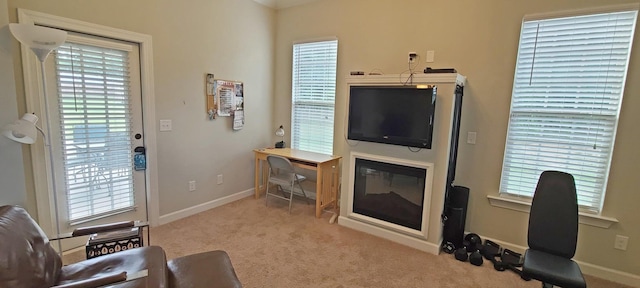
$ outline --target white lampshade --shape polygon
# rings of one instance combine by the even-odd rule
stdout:
[[[11,124],[6,125],[1,133],[8,138],[17,142],[27,144],[32,144],[36,142],[37,137],[37,133],[36,122],[38,121],[38,117],[36,115],[27,113],[20,119]]]
[[[9,28],[14,37],[22,44],[30,48],[36,55],[41,62],[45,62],[44,61],[50,52],[57,48],[65,42],[68,32],[52,28],[38,26],[30,24],[18,23],[10,23]]]
[[[281,137],[283,137],[285,135],[285,131],[284,130],[283,125],[279,125],[281,126],[276,130],[275,135]]]

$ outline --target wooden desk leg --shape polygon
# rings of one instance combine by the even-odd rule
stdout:
[[[260,195],[260,184],[259,179],[261,178],[260,161],[256,154],[255,163],[255,172],[254,187],[255,199],[259,199]]]
[[[266,189],[268,184],[268,180],[269,170],[268,164],[266,160],[261,160],[262,170],[261,175],[262,181],[262,185],[260,186],[265,188],[265,192],[266,194]],[[260,193],[262,193],[261,188],[260,189]]]
[[[322,164],[318,164],[317,166],[316,173],[317,171],[316,180],[316,218],[320,218],[322,213],[323,185],[323,169]]]
[[[337,158],[336,160],[332,162],[332,185],[331,189],[333,205],[333,206],[338,214],[338,204],[337,206],[338,200],[338,194],[340,187],[339,174],[340,170],[338,166],[339,165],[339,161]]]

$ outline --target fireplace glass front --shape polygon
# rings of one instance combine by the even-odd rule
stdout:
[[[354,193],[353,198],[353,212],[380,220],[417,230],[421,230],[423,215],[423,209],[425,185],[426,169],[356,158],[355,165]]]

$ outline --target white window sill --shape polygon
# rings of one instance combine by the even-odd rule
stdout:
[[[503,197],[496,196],[492,195],[487,195],[488,200],[492,206],[504,208],[522,212],[529,213],[530,209],[531,203],[526,201]],[[613,224],[620,222],[615,218],[607,217],[599,215],[592,214],[581,212],[579,212],[579,223],[583,224],[602,228],[607,229]]]

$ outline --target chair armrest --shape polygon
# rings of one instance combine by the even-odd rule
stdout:
[[[122,272],[120,273],[112,274],[100,277],[86,279],[77,281],[70,283],[54,286],[50,288],[89,288],[98,287],[125,281],[127,280],[127,272]]]
[[[118,222],[107,224],[91,226],[83,227],[75,229],[70,236],[74,237],[93,234],[95,233],[119,229],[130,228],[135,226],[134,221],[124,221],[122,222]]]

